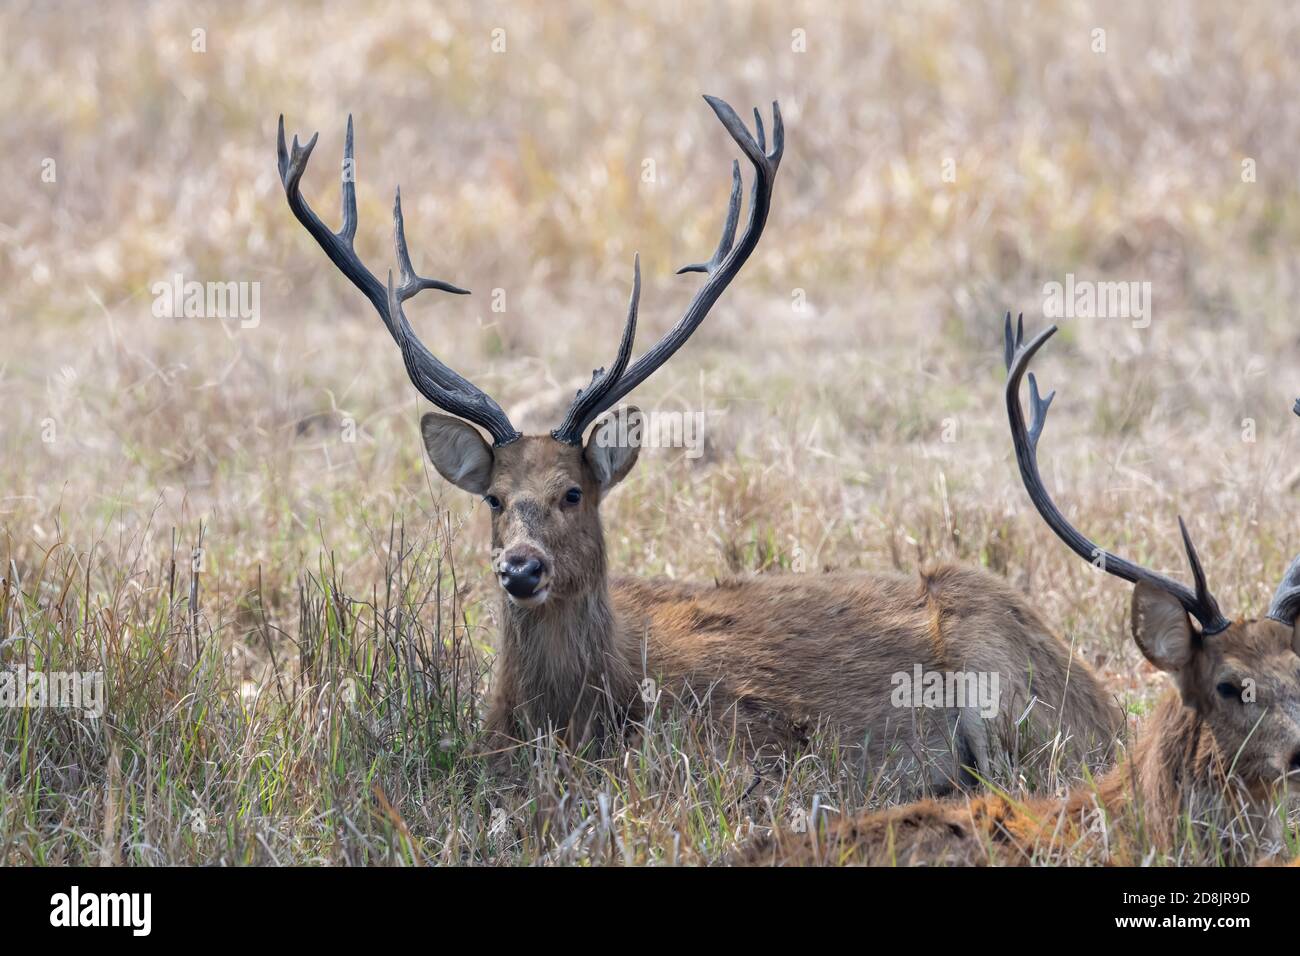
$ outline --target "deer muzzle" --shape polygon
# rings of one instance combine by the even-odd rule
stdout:
[[[529,548],[514,548],[504,553],[499,560],[496,569],[499,583],[513,601],[522,606],[534,606],[542,603],[548,594],[549,568],[543,556],[536,550]]]

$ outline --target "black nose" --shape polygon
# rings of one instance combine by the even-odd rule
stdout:
[[[525,558],[506,558],[501,561],[499,573],[503,585],[509,594],[518,598],[525,598],[533,595],[537,589],[545,569],[543,562],[534,556]]]
[[[1300,773],[1300,749],[1292,755],[1289,766],[1289,773]]]

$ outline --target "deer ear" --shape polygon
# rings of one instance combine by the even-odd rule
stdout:
[[[1178,599],[1164,590],[1144,581],[1139,581],[1136,585],[1131,608],[1131,627],[1134,638],[1143,654],[1154,666],[1170,674],[1180,674],[1191,660],[1196,646],[1196,637],[1184,608]]]
[[[428,412],[421,419],[421,431],[428,456],[441,476],[458,487],[471,493],[480,495],[486,492],[490,482],[494,458],[492,450],[474,427],[456,418]]]
[[[587,439],[583,454],[601,489],[602,494],[622,480],[631,470],[638,458],[642,436],[643,415],[638,407],[625,406],[599,420]]]

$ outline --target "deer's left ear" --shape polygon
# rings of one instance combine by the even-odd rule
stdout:
[[[1144,656],[1158,669],[1175,676],[1182,674],[1194,655],[1198,638],[1180,601],[1170,593],[1144,581],[1139,581],[1135,587],[1131,611],[1131,627],[1134,638]]]
[[[586,462],[600,487],[602,495],[625,477],[636,463],[641,445],[643,416],[639,408],[632,406],[624,406],[599,420],[588,437],[583,454]]]

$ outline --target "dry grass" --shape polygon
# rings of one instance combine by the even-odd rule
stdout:
[[[472,299],[424,297],[408,311],[426,341],[508,404],[553,402],[611,354],[637,249],[645,270],[643,342],[673,322],[698,281],[671,271],[708,253],[723,212],[732,147],[697,95],[713,91],[739,106],[781,99],[789,143],[766,236],[749,268],[688,348],[634,396],[643,407],[707,412],[707,454],[652,451],[604,510],[613,565],[622,572],[702,578],[791,567],[911,568],[933,558],[985,564],[1024,587],[1138,714],[1164,686],[1124,636],[1128,589],[1069,556],[1031,512],[1014,470],[1001,402],[1000,315],[1011,307],[1040,328],[1045,281],[1151,281],[1152,325],[1071,319],[1039,363],[1041,381],[1060,390],[1043,448],[1045,472],[1070,515],[1098,539],[1139,560],[1182,574],[1175,515],[1186,515],[1225,607],[1258,614],[1294,551],[1300,432],[1289,410],[1300,382],[1296,249],[1300,244],[1299,10],[1268,4],[961,4],[943,0],[915,6],[606,4],[586,13],[481,4],[367,4],[366,14],[281,3],[8,5],[0,13],[0,108],[11,172],[1,180],[0,515],[0,654],[6,663],[105,671],[110,710],[99,722],[56,711],[0,710],[0,862],[692,862],[721,860],[747,831],[816,808],[849,809],[890,799],[822,748],[758,782],[719,729],[670,713],[620,753],[598,760],[538,744],[507,788],[464,753],[478,723],[492,636],[486,516],[422,461],[416,400],[378,321],[289,215],[274,168],[274,122],[322,135],[304,190],[327,220],[338,214],[334,172],[348,111],[357,116],[360,251],[378,272],[390,264],[390,189],[400,181],[417,269],[476,290]],[[261,282],[261,323],[155,318],[151,286],[178,273],[198,281]],[[189,607],[189,552],[204,525],[200,608]],[[206,53],[191,52],[193,29],[206,29]],[[1089,49],[1096,27],[1106,29],[1107,52]]]

